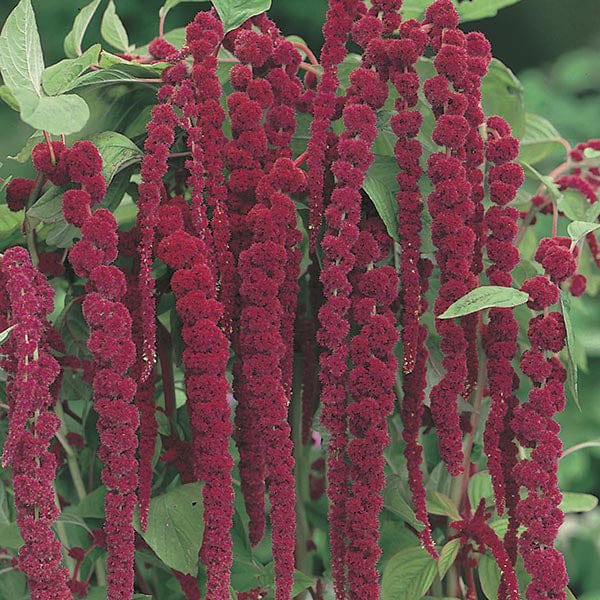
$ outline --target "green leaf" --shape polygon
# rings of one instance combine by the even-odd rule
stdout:
[[[12,331],[16,326],[16,324],[13,324],[13,325],[7,328],[0,332],[0,345],[4,343],[7,339],[8,340]]]
[[[45,69],[42,78],[43,88],[48,95],[52,96],[60,94],[73,88],[78,77],[91,66],[98,63],[101,48],[100,44],[95,44],[79,57],[74,59],[66,59]]]
[[[5,85],[0,85],[0,99],[6,104],[13,110],[19,112],[19,106],[18,102],[9,88]]]
[[[205,2],[210,0],[167,0],[163,6],[159,10],[159,17],[164,19],[170,10],[179,4],[185,2]]]
[[[292,596],[294,597],[300,594],[305,590],[309,588],[315,584],[315,578],[307,575],[302,572],[298,570],[294,570],[293,579]]]
[[[40,97],[42,93],[41,81],[44,64],[40,40],[33,10],[30,0],[21,0],[8,17],[0,34],[0,67],[4,82],[20,104],[22,94]]]
[[[103,168],[102,173],[106,180],[109,185],[116,173],[137,162],[142,158],[143,152],[128,138],[120,133],[112,131],[105,131],[92,136],[91,139],[97,147],[103,159]]]
[[[113,0],[110,0],[108,5],[103,15],[101,23],[101,35],[105,41],[115,48],[124,53],[128,53],[130,50],[128,35],[122,22],[117,13]]]
[[[13,570],[2,574],[0,578],[0,598],[19,600],[24,600],[30,598],[27,588],[27,581],[25,575],[19,571]]]
[[[43,132],[39,131],[35,131],[27,140],[25,144],[21,150],[17,154],[13,156],[7,156],[12,160],[14,160],[20,163],[25,163],[29,161],[33,147],[37,144],[44,139]]]
[[[592,223],[580,221],[572,221],[567,227],[567,231],[572,240],[576,244],[584,237],[589,233],[600,229],[600,224],[596,223]]]
[[[225,33],[237,28],[250,18],[267,11],[271,6],[271,0],[211,0],[220,17],[224,27]]]
[[[378,156],[376,161],[366,175],[363,187],[366,192],[373,203],[391,238],[399,242],[397,214],[397,203],[393,193],[394,187],[392,183],[388,181],[390,177],[395,180],[396,164],[393,158],[382,156]]]
[[[63,189],[56,186],[51,186],[35,203],[35,204],[28,209],[26,214],[31,226],[35,226],[40,223],[51,224],[59,223],[64,221],[62,210],[62,200],[61,198]]]
[[[488,308],[495,307],[508,308],[517,306],[526,303],[529,297],[527,293],[512,288],[500,286],[481,286],[471,291],[456,301],[443,313],[437,318],[446,319],[458,317],[466,315]]]
[[[460,539],[456,538],[446,543],[441,550],[438,562],[438,571],[440,579],[443,579],[449,569],[454,563],[461,545]]]
[[[461,518],[460,514],[454,502],[449,497],[442,493],[434,491],[427,494],[427,509],[429,513],[437,515],[446,516],[454,520],[460,520]]]
[[[600,151],[593,148],[586,148],[583,152],[584,157],[587,159],[596,159],[600,158]]]
[[[529,176],[543,184],[550,195],[555,201],[560,202],[562,197],[562,194],[559,188],[554,182],[552,177],[543,175],[528,163],[524,161],[520,161],[520,163],[524,169],[525,173]]]
[[[418,531],[422,531],[425,526],[416,516],[413,510],[403,497],[399,488],[401,484],[401,480],[398,476],[393,476],[388,479],[383,495],[384,504],[385,508],[399,517]]]
[[[103,519],[105,515],[105,508],[106,486],[100,486],[89,494],[77,505],[76,509],[79,515],[84,518],[98,518]]]
[[[588,210],[592,208],[596,209],[596,204],[597,204],[600,209],[600,203],[596,203],[594,205],[590,206],[589,202],[583,194],[577,190],[571,189],[565,189],[562,193],[557,205],[558,210],[564,213],[566,217],[573,221],[594,221],[596,218],[588,218]]]
[[[575,360],[575,337],[572,324],[571,315],[571,301],[569,295],[561,290],[561,310],[565,326],[566,334],[567,357],[568,387],[578,408],[581,409],[578,394],[578,373],[577,364]]]
[[[565,590],[566,596],[566,600],[577,600],[576,596],[573,593],[569,588],[566,588]]]
[[[148,526],[145,532],[141,531],[138,515],[134,520],[134,527],[161,560],[169,567],[194,576],[198,573],[198,553],[201,545],[204,528],[202,494],[202,486],[197,483],[183,485],[151,500],[148,522]]]
[[[0,538],[2,541],[2,546],[11,549],[19,549],[23,544],[23,540],[16,522],[12,522],[7,524],[0,523]]]
[[[81,97],[72,94],[55,96],[50,97],[46,96],[39,97],[29,94],[19,94],[18,99],[21,110],[21,117],[23,121],[35,128],[45,130],[55,135],[63,134],[67,135],[80,131],[87,123],[90,113],[87,104]]]
[[[494,58],[490,64],[488,73],[482,80],[481,86],[482,100],[482,107],[486,115],[499,115],[506,119],[511,126],[513,135],[521,139],[525,131],[525,119],[524,90],[522,84],[509,68],[500,61]]]
[[[564,146],[561,142],[562,137],[556,129],[548,120],[541,116],[533,113],[526,113],[525,118],[525,132],[520,144],[520,151],[519,158],[524,161],[533,164],[539,162],[553,153],[560,150],[564,150]]]
[[[559,507],[564,513],[579,513],[588,512],[595,509],[598,505],[598,498],[592,494],[569,492],[562,492],[563,499]]]
[[[478,472],[469,479],[468,490],[468,496],[472,507],[477,507],[482,498],[486,498],[486,506],[489,506],[493,502],[494,494],[490,474],[487,472]]]
[[[124,61],[120,62],[110,61],[113,66],[105,67],[107,66],[102,64],[107,62],[106,58],[107,54],[102,51],[100,61],[101,70],[90,72],[83,75],[77,79],[72,89],[77,90],[91,86],[96,86],[99,84],[107,84],[138,83],[138,79],[156,78],[160,78],[161,69],[156,67],[156,65],[142,65]],[[143,82],[139,84],[149,87],[154,84]],[[159,85],[160,81],[155,84]]]
[[[490,600],[497,600],[498,588],[500,583],[501,575],[500,571],[494,559],[487,555],[483,555],[479,557],[478,566],[478,575],[482,590],[487,598]]]
[[[74,20],[72,29],[67,35],[64,41],[64,47],[65,55],[69,58],[75,58],[82,54],[81,45],[86,31],[93,16],[99,5],[101,0],[94,0],[81,9]]]
[[[437,563],[422,547],[412,547],[401,551],[392,557],[387,563],[382,575],[381,588],[381,600],[419,600],[427,591],[431,585],[437,573]]]
[[[460,16],[462,22],[472,21],[495,16],[500,9],[515,4],[521,0],[476,0],[467,2],[454,0],[454,4]],[[420,19],[424,14],[426,8],[431,4],[431,0],[404,0],[401,11],[404,18],[415,18]]]

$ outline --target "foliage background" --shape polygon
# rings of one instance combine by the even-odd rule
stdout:
[[[526,109],[547,117],[571,144],[600,136],[600,6],[599,0],[524,0],[498,13],[497,17],[470,24],[466,29],[483,31],[491,41],[494,54],[514,71],[524,85]],[[589,358],[587,368],[580,376],[581,411],[571,402],[559,419],[565,448],[584,442],[600,439],[600,401],[597,397],[600,386],[600,297],[587,296],[574,302],[575,329],[579,341],[585,348]],[[561,531],[560,544],[566,556],[571,588],[580,600],[599,600],[600,589],[600,508],[583,515],[569,515]],[[284,33],[301,35],[314,50],[322,44],[321,29],[327,5],[326,0],[273,0],[272,15]],[[63,58],[62,41],[69,30],[76,12],[87,0],[33,0],[47,63],[52,64]],[[561,488],[600,495],[600,448],[585,448],[561,460],[559,475]],[[159,9],[164,0],[117,0],[118,10],[133,43],[141,46],[156,35]],[[3,103],[0,108],[0,175],[27,175],[29,167],[5,158],[17,152],[32,131],[28,126],[16,120],[16,115]],[[185,25],[194,15],[195,5],[183,3],[169,14],[168,29]],[[0,23],[4,22],[17,0],[1,0],[0,5]],[[89,30],[87,39],[99,39],[100,9]]]

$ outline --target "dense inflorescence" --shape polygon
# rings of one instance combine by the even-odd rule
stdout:
[[[14,178],[5,186],[8,209],[23,212],[25,248],[13,248],[0,255],[0,367],[5,375],[9,426],[2,463],[12,467],[17,522],[24,541],[14,564],[27,575],[32,599],[83,597],[94,574],[86,561],[91,550],[107,550],[107,599],[125,600],[152,587],[145,578],[154,490],[176,491],[178,484],[202,483],[204,530],[198,557],[205,567],[198,577],[163,559],[188,599],[262,598],[291,599],[296,570],[315,568],[311,595],[325,598],[330,568],[335,600],[374,600],[382,596],[380,528],[384,504],[412,525],[400,526],[423,562],[439,559],[442,538],[460,545],[446,596],[476,597],[478,556],[490,552],[501,571],[498,600],[518,600],[518,555],[531,577],[526,600],[564,599],[567,580],[563,558],[554,545],[563,518],[556,472],[562,449],[555,414],[564,408],[567,373],[559,357],[567,342],[567,319],[561,295],[582,296],[588,284],[581,268],[585,241],[599,267],[600,252],[594,228],[600,183],[599,140],[577,145],[532,198],[529,213],[513,207],[524,178],[517,137],[504,117],[483,115],[482,83],[491,62],[490,44],[480,32],[462,33],[453,0],[431,1],[421,20],[401,18],[402,0],[329,0],[320,62],[301,41],[285,38],[267,14],[254,14],[232,29],[217,9],[199,12],[186,28],[181,50],[163,38],[165,12],[145,58],[122,54],[120,59],[160,71],[156,104],[149,110],[142,155],[125,146],[139,161],[135,225],[114,210],[122,170],[133,168],[135,157],[121,165],[109,149],[106,164],[92,141],[46,141],[31,149],[35,178]],[[88,487],[100,481],[106,489],[104,530],[93,530],[88,550],[75,546],[65,552],[71,573],[61,565],[61,545],[50,528],[74,496],[52,483],[61,464],[76,472],[85,437],[67,430],[67,422],[88,436],[88,409],[70,407],[64,380],[91,384],[103,473],[89,465]],[[520,352],[519,324],[509,301],[451,319],[443,313],[481,284],[517,291],[518,243],[537,214],[553,214],[552,235],[540,241],[534,256],[539,274],[519,285],[533,314],[527,329],[528,348]],[[558,237],[559,193],[576,190],[591,220],[580,239]],[[473,507],[469,479],[487,461],[496,515],[508,524],[502,540],[490,523],[491,494]],[[454,482],[439,493],[449,478],[423,460],[436,454],[421,438],[434,429],[440,456]],[[66,232],[58,249],[36,223],[55,226],[54,203],[60,203]],[[54,292],[45,278],[68,287],[66,307],[53,324]],[[80,306],[85,341],[73,351],[69,322]],[[328,536],[319,536],[309,522],[321,508],[328,513]],[[517,361],[531,388],[521,404]],[[266,540],[271,540],[272,566],[258,565]],[[407,484],[415,514],[395,494]],[[407,480],[386,489],[386,469]],[[74,482],[81,509],[87,491],[84,482]],[[132,521],[138,505],[141,536],[136,538]],[[243,564],[234,563],[234,545],[244,549]],[[360,47],[361,56],[348,56],[347,43]],[[144,560],[134,564],[136,545]],[[328,542],[331,560],[321,560]],[[99,586],[103,567],[95,565]]]
[[[80,228],[82,238],[74,244],[69,253],[69,260],[76,275],[88,280],[87,293],[82,304],[83,315],[90,329],[88,348],[93,357],[94,365],[93,389],[95,410],[98,415],[97,427],[101,444],[98,457],[103,461],[102,481],[107,489],[105,504],[106,517],[104,527],[108,552],[107,565],[108,595],[111,599],[130,598],[133,589],[134,533],[132,521],[137,500],[138,476],[138,462],[136,456],[138,441],[139,413],[133,402],[137,387],[136,382],[128,373],[136,359],[136,348],[132,338],[132,318],[124,302],[127,286],[125,274],[114,264],[118,253],[117,221],[110,211],[103,208],[91,209],[103,197],[96,190],[102,187],[102,158],[93,143],[81,140],[68,149],[67,165],[70,180],[82,187],[67,190],[61,199],[65,221]]]
[[[61,545],[51,528],[60,513],[55,503],[53,484],[57,464],[56,457],[50,450],[50,444],[60,425],[60,419],[50,410],[56,401],[53,385],[60,372],[60,366],[51,353],[51,341],[47,317],[53,310],[54,292],[41,273],[34,268],[28,253],[24,248],[16,247],[7,250],[0,262],[0,326],[4,329],[12,326],[10,359],[3,359],[0,366],[9,376],[7,391],[10,425],[2,457],[3,466],[11,465],[18,525],[22,533],[24,543],[20,548],[17,563],[18,567],[27,577],[31,598],[36,600],[67,599],[73,597],[67,584],[68,572],[61,564]]]

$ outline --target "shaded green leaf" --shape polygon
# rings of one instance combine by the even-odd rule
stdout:
[[[394,514],[398,516],[417,530],[420,531],[424,528],[424,524],[418,520],[413,510],[403,497],[399,488],[401,481],[400,477],[393,476],[388,479],[383,495],[383,499],[385,508]]]
[[[456,301],[443,313],[437,318],[446,319],[458,317],[466,315],[485,309],[493,307],[510,308],[526,303],[529,297],[527,293],[512,288],[500,286],[481,286],[471,291]]]
[[[271,0],[211,0],[220,17],[224,27],[225,33],[237,28],[250,18],[269,10],[271,6]]]
[[[588,512],[595,509],[598,505],[598,498],[592,494],[569,492],[562,492],[563,498],[559,507],[564,513],[577,513]]]
[[[562,149],[564,152],[564,147],[561,141],[562,137],[553,125],[548,120],[541,116],[533,113],[526,113],[525,118],[525,132],[520,142],[520,151],[519,158],[524,161],[533,164],[539,162],[553,153]]]
[[[571,301],[569,295],[561,290],[561,310],[565,326],[566,334],[567,363],[568,381],[568,387],[578,408],[580,408],[578,393],[578,370],[574,352],[575,348],[575,337],[571,317]]]
[[[309,588],[315,584],[315,578],[307,575],[300,571],[296,569],[294,570],[293,579],[292,596],[296,596],[305,590]]]
[[[363,186],[364,189],[375,206],[380,217],[384,224],[389,236],[398,242],[400,238],[398,235],[398,205],[394,196],[394,192],[398,187],[396,183],[396,162],[393,157],[383,156],[378,156],[367,173]]]
[[[487,472],[478,472],[469,479],[468,490],[469,501],[473,507],[477,507],[482,498],[486,498],[486,507],[493,503],[494,494],[490,474]]]
[[[21,572],[15,569],[14,570],[3,573],[0,579],[0,598],[4,598],[14,600],[25,600],[30,597],[27,588],[27,583],[26,576]]]
[[[86,31],[96,10],[99,5],[101,0],[93,0],[89,4],[80,9],[74,20],[71,31],[67,35],[64,41],[64,47],[65,55],[70,58],[75,58],[82,54],[81,45]]]
[[[419,600],[427,591],[431,585],[437,573],[437,563],[422,547],[412,547],[403,550],[392,557],[387,563],[382,575],[381,588],[381,600]]]
[[[110,0],[108,5],[103,15],[101,23],[101,34],[104,40],[112,46],[122,52],[128,53],[130,50],[128,35],[122,22],[117,13],[113,0]]]
[[[10,523],[0,523],[0,538],[2,541],[2,546],[6,548],[15,549],[19,549],[23,544],[23,540],[16,522],[12,522]]]
[[[443,579],[449,569],[454,563],[461,545],[460,538],[452,539],[444,545],[440,553],[438,561],[438,572],[441,580]]]
[[[8,17],[0,34],[0,67],[4,82],[9,88],[19,103],[21,94],[32,95],[39,97],[43,94],[41,84],[44,65],[40,40],[33,10],[30,0],[21,0]]]
[[[4,102],[13,110],[19,112],[19,105],[16,99],[8,86],[4,85],[0,85],[0,100]]]
[[[98,63],[101,48],[100,44],[95,44],[79,57],[74,59],[66,59],[45,69],[42,78],[43,87],[46,93],[51,96],[60,94],[74,87],[74,83],[79,76],[91,66]]]
[[[105,510],[104,506],[105,504],[106,490],[105,486],[100,486],[90,493],[77,505],[76,509],[79,515],[84,518],[98,518],[103,519],[105,514]]]
[[[487,555],[483,555],[479,557],[478,566],[478,574],[481,587],[488,600],[497,600],[498,588],[500,583],[501,575],[500,571],[494,559]]]
[[[600,224],[596,223],[592,223],[580,221],[573,221],[567,226],[567,230],[568,234],[576,245],[582,238],[586,236],[587,234],[600,229]]]
[[[525,117],[524,94],[523,86],[510,69],[495,57],[490,64],[488,73],[482,80],[481,86],[482,100],[482,107],[486,115],[499,115],[506,119],[511,126],[513,135],[521,139],[525,131]]]
[[[187,574],[196,575],[198,571],[198,553],[201,545],[204,528],[202,494],[202,486],[197,483],[183,485],[151,500],[147,531],[141,531],[138,515],[134,519],[134,527],[161,560],[168,566]]]
[[[428,513],[449,517],[453,520],[460,520],[461,516],[454,502],[446,495],[437,491],[432,491],[427,496],[427,507]]]
[[[21,117],[23,121],[35,128],[45,130],[55,135],[75,133],[83,129],[89,118],[90,113],[86,102],[80,97],[76,95],[44,96],[38,97],[31,94],[19,94],[18,99],[21,111]]]
[[[164,4],[159,10],[159,17],[165,18],[169,11],[176,6],[184,2],[206,2],[210,0],[167,0]]]
[[[594,221],[594,218],[590,219],[588,217],[588,209],[597,207],[594,205],[590,206],[589,202],[583,194],[577,190],[571,189],[565,189],[562,193],[557,205],[558,210],[564,213],[565,216],[573,221]],[[600,207],[600,203],[597,203]]]

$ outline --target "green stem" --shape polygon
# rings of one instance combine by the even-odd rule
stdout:
[[[41,173],[37,178],[34,188],[30,194],[26,206],[24,224],[27,245],[31,258],[33,266],[36,268],[39,262],[39,258],[35,236],[35,228],[32,227],[27,216],[27,211],[35,202],[38,199],[45,180]]]

